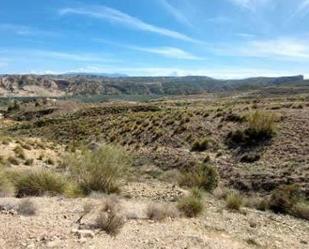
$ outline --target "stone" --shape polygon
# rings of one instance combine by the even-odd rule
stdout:
[[[94,238],[95,236],[94,232],[90,230],[79,230],[75,229],[73,230],[72,228],[72,231],[79,239],[84,238]]]

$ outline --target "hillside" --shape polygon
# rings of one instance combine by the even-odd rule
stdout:
[[[219,80],[208,77],[202,76],[172,77],[108,77],[99,75],[75,74],[67,74],[63,75],[4,75],[0,76],[0,96],[6,97],[11,96],[19,97],[24,96],[50,96],[54,97],[68,95],[178,95],[201,94],[207,92],[218,92],[242,89],[254,89],[269,86],[274,86],[297,83],[298,85],[302,83],[308,86],[308,82],[304,81],[303,76],[297,76],[273,78],[267,78],[263,77],[255,78],[251,78],[240,80]]]
[[[309,94],[304,91],[300,92],[284,84],[250,91],[238,91],[229,95],[209,94],[167,97],[146,102],[116,100],[108,102],[84,103],[73,99],[23,98],[8,102],[7,108],[3,108],[3,116],[0,120],[0,218],[0,248],[99,248],[103,247],[126,248],[275,248],[308,248],[309,190]]]

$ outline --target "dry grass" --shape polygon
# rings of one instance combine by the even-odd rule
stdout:
[[[99,214],[96,219],[95,223],[95,227],[104,231],[112,236],[116,236],[124,225],[125,223],[125,219],[122,215],[118,214],[120,213],[120,208],[119,203],[109,198],[103,203],[103,206]]]
[[[200,194],[198,194],[194,191],[192,191],[189,196],[184,196],[183,198],[178,201],[177,207],[181,213],[183,213],[185,216],[190,218],[198,216],[202,212],[204,208]]]
[[[300,202],[294,205],[292,210],[292,214],[296,217],[304,219],[309,220],[309,207],[308,203],[302,202]]]
[[[146,214],[148,218],[149,219],[157,221],[161,221],[167,218],[175,218],[179,216],[179,213],[177,209],[173,206],[165,204],[164,204],[152,203],[147,206]]]
[[[239,211],[243,203],[243,198],[240,196],[241,195],[235,192],[231,192],[230,195],[229,193],[226,199],[226,207],[231,210],[235,210]]]
[[[211,192],[218,186],[219,180],[219,175],[217,170],[214,166],[206,164],[201,164],[196,166],[197,167],[192,170],[191,168],[189,172],[183,172],[183,173],[179,178],[179,185],[182,186],[203,188],[205,190]]]
[[[77,152],[69,156],[65,160],[66,163],[67,164],[73,178],[78,182],[85,193],[88,194],[92,191],[98,191],[108,193],[118,192],[119,188],[120,180],[123,179],[126,172],[128,168],[131,164],[131,160],[125,151],[117,147],[106,145],[94,151],[89,150],[84,148],[79,152]]]
[[[0,169],[0,197],[5,197],[14,196],[15,192],[15,188],[13,183],[10,180],[4,170],[1,169],[1,166]]]
[[[16,192],[18,197],[29,196],[40,196],[46,194],[51,195],[62,194],[65,192],[66,186],[68,181],[62,175],[46,170],[30,170],[32,171],[18,173],[13,176],[13,181],[16,188]]]
[[[274,114],[262,111],[257,111],[250,113],[247,117],[249,128],[250,129],[254,130],[259,133],[272,134],[274,133],[275,129],[275,125],[276,117]]]

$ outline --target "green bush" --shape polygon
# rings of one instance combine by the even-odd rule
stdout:
[[[32,196],[40,196],[45,194],[54,195],[59,194],[63,194],[65,191],[67,183],[67,179],[61,175],[50,171],[44,170],[31,171],[18,173],[13,174],[13,180],[16,190],[17,197]]]
[[[267,112],[255,111],[257,112],[250,113],[247,118],[248,122],[248,127],[245,129],[239,129],[235,131],[231,131],[226,138],[226,143],[231,147],[241,147],[256,146],[262,143],[270,140],[273,136],[275,132],[275,123],[276,119],[275,115]],[[255,160],[259,158],[254,158]]]
[[[191,149],[191,151],[202,152],[208,149],[209,145],[209,143],[208,139],[205,139],[201,141],[195,141],[192,146]]]
[[[266,112],[260,111],[256,111],[251,113],[247,116],[248,123],[249,125],[249,129],[255,130],[257,133],[261,133],[266,135],[270,135],[270,136],[274,133],[275,129],[275,124],[276,118],[274,114]]]
[[[217,170],[216,167],[208,164],[200,164],[190,171],[186,172],[183,172],[181,176],[179,178],[179,183],[181,186],[185,186],[193,188],[194,187],[202,188],[207,191],[211,192],[218,186],[219,180],[219,175]]]
[[[123,177],[131,163],[131,159],[124,150],[114,146],[106,145],[101,147],[94,151],[91,151],[85,148],[80,151],[70,155],[65,159],[65,163],[70,171],[73,179],[80,185],[86,195],[93,191],[98,191],[107,193],[111,193],[119,191],[119,182]]]
[[[183,213],[185,216],[190,218],[198,216],[203,210],[204,208],[201,197],[192,192],[191,193],[191,194],[180,199],[177,204],[177,207],[181,213]]]
[[[228,209],[235,210],[240,210],[240,206],[241,207],[243,203],[243,199],[242,198],[239,194],[235,192],[231,192],[230,195],[229,193],[226,199],[226,206]]]

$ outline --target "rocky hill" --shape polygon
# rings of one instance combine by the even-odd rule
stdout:
[[[176,95],[199,94],[207,92],[219,92],[231,90],[246,89],[254,89],[269,86],[275,86],[285,84],[309,84],[304,80],[303,76],[296,76],[273,78],[260,77],[256,78],[251,78],[239,80],[220,80],[204,76],[168,77],[109,77],[100,75],[86,74],[66,74],[64,75],[0,75],[0,96],[6,97],[9,96],[52,96],[77,95],[170,95]]]

